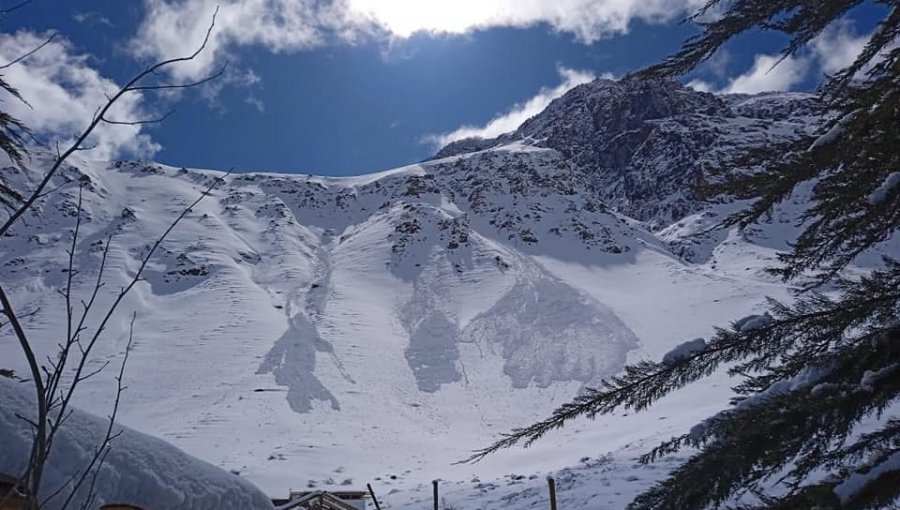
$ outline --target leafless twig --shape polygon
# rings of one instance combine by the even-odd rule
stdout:
[[[113,301],[100,316],[97,326],[85,337],[88,328],[86,324],[101,290],[113,234],[106,239],[97,276],[89,298],[81,301],[82,309],[76,322],[73,291],[77,269],[75,263],[84,207],[84,190],[83,182],[79,189],[75,224],[67,251],[68,261],[65,289],[61,291],[65,299],[67,324],[65,338],[59,343],[56,358],[48,358],[46,365],[40,365],[22,321],[25,316],[17,313],[2,283],[0,283],[0,314],[6,317],[26,358],[37,397],[37,418],[27,420],[34,436],[27,469],[18,485],[25,492],[25,509],[34,510],[61,494],[63,489],[52,491],[43,501],[39,501],[43,472],[57,433],[72,413],[70,406],[76,387],[105,368],[106,362],[93,370],[87,370],[93,348],[123,300],[139,281],[151,257],[172,231],[223,179],[217,177],[201,194],[174,219],[141,259],[140,264],[127,285],[121,288]],[[206,48],[215,24],[217,8],[201,46],[192,55],[162,61],[152,65],[136,75],[100,108],[87,127],[65,151],[57,150],[56,158],[35,187],[0,227],[0,240],[6,236],[13,225],[40,199],[58,188],[48,187],[65,161],[75,152],[90,149],[84,144],[99,123],[134,125],[162,121],[168,116],[152,121],[118,121],[106,119],[105,115],[123,95],[133,92],[197,86],[221,75],[225,68],[202,80],[185,84],[142,85],[144,79],[171,65],[192,60]],[[90,479],[89,492],[94,490],[98,473],[106,457],[110,441],[118,435],[113,429],[123,389],[122,378],[133,339],[134,316],[133,316],[125,355],[117,378],[118,388],[106,435],[86,469],[71,480],[77,480],[60,508],[68,506],[86,480]],[[9,64],[19,62],[50,42],[52,36],[44,44]],[[5,13],[27,4],[29,0],[0,14]],[[71,379],[64,385],[63,380],[71,371]]]
[[[25,0],[9,8],[4,9],[0,10],[0,16],[8,14],[21,8],[31,3],[34,0]]]
[[[67,158],[76,152],[84,149],[85,142],[105,116],[121,97],[129,93],[145,90],[156,90],[194,87],[221,76],[224,72],[225,67],[206,78],[195,82],[184,84],[140,85],[143,80],[151,75],[155,75],[159,70],[178,63],[192,61],[206,48],[213,30],[218,12],[217,8],[202,43],[198,49],[190,55],[165,60],[152,65],[136,75],[124,86],[110,98],[70,147],[57,156],[55,160],[38,185],[23,203],[0,227],[0,239],[2,239],[19,218],[32,207]]]
[[[55,39],[58,34],[57,33],[53,33],[43,42],[38,46],[13,60],[6,64],[0,65],[0,71],[4,70],[18,63],[23,61],[43,48],[49,44]]]
[[[131,125],[129,126],[140,125],[153,124],[160,123],[164,121],[173,113],[174,113],[174,109],[170,110],[160,118],[144,120],[128,121],[120,121],[110,120],[105,118],[101,118],[102,122],[112,125]]]

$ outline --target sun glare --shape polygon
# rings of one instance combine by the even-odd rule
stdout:
[[[486,24],[502,10],[502,6],[482,0],[425,1],[420,0],[350,0],[349,5],[353,11],[384,26],[396,36],[407,37],[418,31],[445,33],[462,33]]]

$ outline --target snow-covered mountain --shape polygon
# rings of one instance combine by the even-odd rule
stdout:
[[[787,288],[762,270],[793,234],[796,206],[790,204],[749,235],[707,228],[738,204],[703,205],[690,190],[698,174],[744,149],[809,133],[820,111],[806,95],[718,96],[696,92],[673,83],[623,83],[600,80],[574,89],[514,133],[492,140],[466,140],[446,146],[432,161],[353,179],[240,172],[229,176],[174,230],[125,304],[138,314],[136,341],[126,376],[129,388],[120,411],[123,423],[169,441],[200,458],[240,473],[274,496],[307,487],[374,485],[393,508],[413,507],[434,478],[446,480],[448,502],[480,508],[526,508],[543,497],[541,473],[559,472],[561,500],[580,508],[619,507],[662,475],[675,458],[653,467],[634,466],[634,457],[656,441],[685,430],[727,404],[729,382],[720,376],[668,398],[649,412],[574,424],[528,449],[500,453],[476,465],[450,465],[510,428],[540,418],[581,389],[618,372],[629,359],[659,358],[680,342],[711,334],[714,326],[765,309],[764,296],[787,297]],[[72,161],[53,185],[60,186],[3,241],[0,275],[21,310],[33,311],[26,324],[47,355],[65,327],[60,287],[66,280],[66,244],[73,226],[79,183],[84,183],[84,209],[75,280],[82,295],[92,288],[105,238],[113,236],[102,299],[108,303],[167,224],[221,173],[143,163]],[[85,382],[78,404],[103,416],[114,391],[111,372]],[[125,311],[106,330],[96,363],[121,360],[130,316]],[[8,332],[0,329],[0,366],[25,374],[25,363]],[[29,177],[7,167],[2,178],[24,187]]]
[[[555,149],[589,178],[600,198],[609,206],[630,217],[646,222],[653,228],[661,228],[703,208],[694,193],[694,184],[744,149],[792,139],[811,132],[824,113],[815,96],[798,93],[776,93],[755,95],[717,95],[696,91],[671,81],[624,80],[614,81],[601,79],[575,88],[550,104],[545,111],[527,121],[516,131],[492,140],[463,140],[450,144],[438,153],[439,157],[502,145],[521,140],[530,145]]]

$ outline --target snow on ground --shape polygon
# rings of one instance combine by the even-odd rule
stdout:
[[[244,479],[197,459],[158,439],[125,427],[115,426],[114,433],[122,433],[113,439],[92,491],[92,476],[88,476],[72,498],[69,507],[81,507],[87,501],[94,501],[87,507],[98,508],[105,504],[127,504],[156,509],[182,509],[237,510],[273,508],[269,498]],[[61,507],[75,487],[73,480],[81,476],[90,464],[98,447],[102,444],[108,425],[107,420],[75,409],[54,438],[54,446],[44,472],[41,495],[47,501],[41,507],[48,510]],[[0,377],[0,444],[3,448],[0,457],[0,472],[14,477],[25,471],[31,447],[31,430],[23,425],[22,417],[36,420],[36,410],[31,385]],[[55,496],[50,495],[67,486]]]
[[[563,508],[619,508],[667,472],[679,457],[640,467],[635,459],[658,442],[686,431],[728,404],[730,381],[721,374],[670,396],[646,413],[607,416],[574,423],[529,448],[504,451],[473,465],[455,463],[510,429],[540,419],[579,390],[619,371],[628,360],[660,359],[676,345],[697,338],[710,338],[714,326],[765,310],[764,297],[788,298],[786,287],[763,271],[790,230],[780,221],[749,237],[723,230],[695,242],[712,217],[701,214],[656,236],[636,222],[606,210],[556,152],[524,146],[509,146],[352,179],[256,174],[232,175],[176,229],[102,338],[95,363],[121,361],[130,311],[138,312],[135,346],[126,372],[129,388],[120,413],[121,422],[166,441],[251,481],[271,496],[286,496],[289,489],[373,487],[392,508],[417,508],[430,494],[430,480],[442,478],[448,502],[466,508],[529,508],[542,503],[546,474],[556,475]],[[216,174],[144,164],[77,164],[90,181],[76,279],[79,297],[89,291],[100,259],[97,242],[114,233],[104,304],[128,277],[147,246]],[[68,239],[75,191],[70,185],[48,199],[39,222],[32,218],[4,245],[2,275],[20,309],[40,311],[26,320],[42,354],[50,353],[63,327],[58,288],[65,282],[65,254],[57,247]],[[115,388],[109,372],[83,384],[76,398],[82,408],[105,416]],[[0,366],[25,374],[25,363],[10,336],[0,339]],[[695,262],[682,261],[666,246],[698,245]]]

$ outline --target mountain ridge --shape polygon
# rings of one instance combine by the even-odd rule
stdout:
[[[525,121],[517,130],[494,139],[467,139],[454,142],[439,150],[435,158],[466,153],[516,142],[557,150],[596,186],[600,197],[614,210],[649,224],[652,229],[662,229],[703,207],[692,188],[714,168],[723,166],[734,152],[813,133],[818,120],[827,114],[813,95],[800,93],[727,94],[721,95],[695,91],[675,81],[626,79],[621,81],[599,79],[576,87],[552,102],[544,111]]]
[[[413,508],[432,478],[453,479],[460,498],[486,508],[509,508],[502,496],[525,482],[506,477],[530,466],[531,473],[569,472],[570,497],[619,507],[663,472],[631,466],[634,455],[654,441],[690,427],[729,402],[728,378],[715,378],[700,390],[677,395],[643,416],[606,416],[591,424],[578,423],[528,450],[500,454],[476,466],[447,466],[512,427],[531,422],[636,359],[658,358],[683,341],[711,335],[715,324],[765,310],[765,296],[788,299],[788,287],[764,271],[790,236],[797,209],[791,205],[751,237],[729,229],[708,233],[710,224],[740,203],[703,204],[691,193],[692,173],[756,144],[810,133],[816,120],[804,95],[711,96],[668,83],[641,86],[600,81],[575,89],[493,146],[462,151],[401,169],[348,178],[253,173],[228,175],[164,243],[125,306],[138,313],[139,334],[128,366],[129,391],[121,419],[226,469],[237,471],[273,494],[299,485],[329,487],[371,479],[399,492],[392,496],[397,508]],[[85,292],[96,273],[102,240],[113,234],[107,288],[116,289],[135,269],[138,258],[172,219],[221,173],[138,162],[104,163],[75,158],[54,180],[60,190],[44,198],[6,240],[0,272],[18,304],[39,311],[26,320],[42,355],[52,353],[55,332],[64,330],[58,313],[67,260],[59,245],[70,239],[79,183],[85,185],[82,236],[77,246],[76,290]],[[127,327],[125,319],[111,322],[95,363],[120,361]],[[82,407],[101,415],[109,399],[109,377],[102,375],[83,386]],[[640,482],[618,480],[616,494],[590,489],[614,471],[639,473]],[[3,333],[0,358],[20,372],[24,363],[8,333]],[[10,166],[2,174],[13,186],[24,187],[30,177]],[[614,129],[595,129],[595,106]],[[541,495],[531,489],[519,500],[523,509]]]

